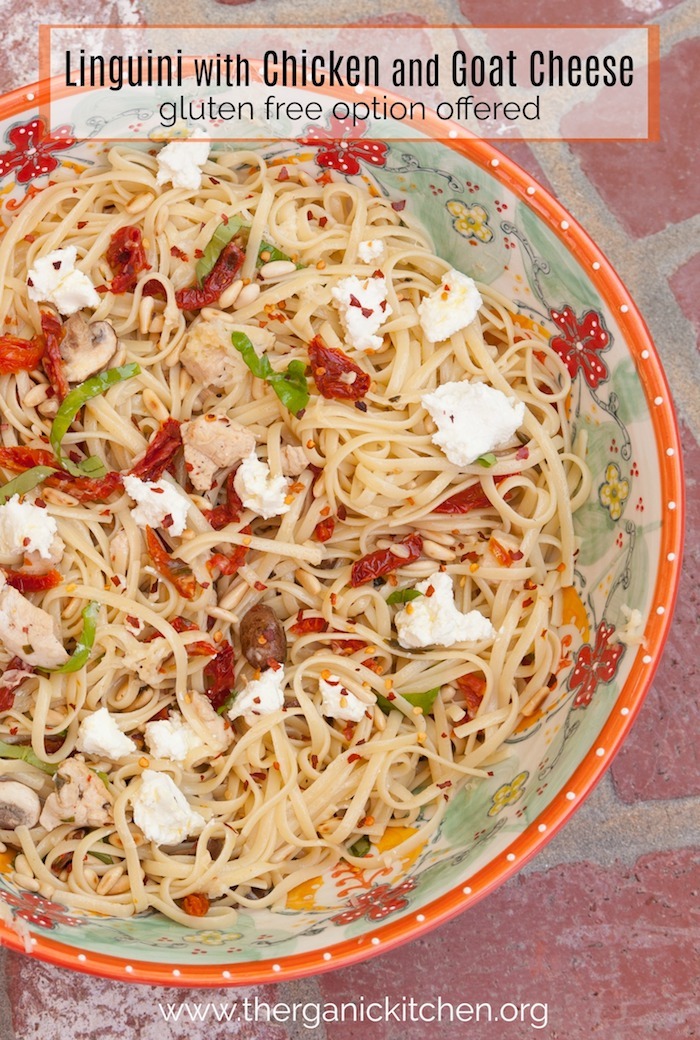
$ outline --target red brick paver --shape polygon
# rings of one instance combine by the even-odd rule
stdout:
[[[436,1025],[431,1032],[444,1040],[520,1040],[540,1034],[550,1040],[632,1040],[637,1037],[683,1040],[700,1034],[699,932],[697,918],[688,911],[687,892],[700,886],[700,849],[644,856],[631,868],[617,865],[607,869],[590,863],[565,864],[542,873],[520,875],[475,908],[420,941],[359,966],[326,975],[320,981],[324,999],[336,1001],[383,1000],[385,994],[394,1002],[413,996],[417,1001],[490,1002],[496,1015],[503,1004],[549,1004],[547,1028],[534,1029],[527,1018],[523,1024],[477,1022]],[[385,1024],[327,1024],[328,1040],[424,1040],[428,1034],[425,1022],[403,1023],[390,1020]],[[508,1007],[502,1018],[515,1013]]]
[[[698,253],[676,271],[670,280],[670,284],[676,298],[687,318],[693,323],[697,336],[700,337],[700,253]]]
[[[526,25],[530,26],[549,25],[594,25],[645,24],[656,20],[666,11],[676,6],[682,0],[590,0],[584,5],[553,0],[532,0],[525,6],[521,0],[499,0],[499,4],[486,4],[481,0],[459,0],[459,6],[464,17],[475,25]]]

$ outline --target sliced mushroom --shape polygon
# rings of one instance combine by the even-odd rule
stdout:
[[[13,830],[21,825],[31,828],[37,825],[41,810],[41,803],[38,795],[33,789],[19,782],[11,780],[0,781],[0,830]]]
[[[90,376],[104,369],[114,356],[118,348],[118,337],[112,325],[107,321],[87,323],[79,312],[70,316],[64,324],[64,336],[60,346],[61,356],[64,362],[64,374],[70,383],[82,382]]]

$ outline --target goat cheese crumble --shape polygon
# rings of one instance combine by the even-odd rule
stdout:
[[[469,277],[454,269],[450,269],[444,276],[441,285],[431,294],[423,299],[417,309],[421,326],[426,337],[430,342],[439,343],[468,326],[476,317],[483,300],[474,281]]]
[[[35,259],[33,267],[29,270],[27,283],[29,298],[35,302],[48,302],[54,305],[62,315],[69,316],[86,307],[95,308],[100,305],[100,297],[89,277],[81,271],[76,269],[77,249],[73,245],[51,252]]]
[[[178,788],[171,777],[167,774],[146,768],[141,775],[141,785],[133,800],[133,820],[147,839],[159,845],[178,845],[190,835],[198,834],[205,825],[205,820],[201,815],[190,808],[185,796]]]
[[[358,258],[364,262],[369,263],[378,259],[384,255],[385,249],[384,243],[382,239],[372,239],[361,242],[358,247]]]
[[[285,477],[280,474],[273,476],[267,463],[258,459],[253,449],[243,460],[236,473],[234,480],[234,487],[244,506],[251,509],[265,519],[289,512],[290,504],[285,500],[289,492],[289,486]]]
[[[53,559],[52,546],[57,533],[57,521],[47,510],[27,501],[21,501],[19,495],[14,495],[0,507],[0,555],[15,555],[21,552],[28,553],[37,552],[42,559]]]
[[[497,634],[490,621],[478,610],[472,610],[465,614],[458,610],[455,604],[452,580],[447,573],[438,571],[414,587],[423,595],[411,601],[397,613],[394,619],[400,645],[407,649],[420,648],[430,646],[450,646],[458,642],[478,642],[492,638]]]
[[[140,527],[164,527],[175,536],[181,535],[185,528],[189,505],[188,500],[171,484],[163,479],[156,482],[144,481],[132,474],[123,478],[124,488],[137,505],[132,511],[133,520]]]
[[[345,333],[346,343],[358,350],[380,350],[383,340],[382,336],[375,333],[392,313],[392,309],[387,302],[387,283],[383,277],[372,277],[361,279],[354,275],[340,280],[331,291],[336,304]]]
[[[322,705],[321,709],[324,716],[346,721],[358,722],[363,718],[367,707],[356,695],[344,687],[340,678],[334,674],[330,674],[326,680],[322,676],[319,680],[319,690],[322,696]]]
[[[483,383],[474,383],[466,381],[450,382],[440,386],[433,392],[422,395],[421,401],[438,427],[430,439],[442,449],[450,462],[461,467],[470,465],[480,456],[504,446],[523,422],[525,415],[525,403],[508,396],[500,391]]]
[[[202,746],[200,739],[192,727],[184,720],[177,715],[171,713],[168,719],[152,721],[145,724],[145,739],[151,753],[155,757],[180,763],[184,762],[190,752]]]
[[[228,712],[228,718],[233,720],[242,716],[248,725],[253,725],[259,716],[270,714],[282,708],[284,703],[285,674],[283,667],[275,669],[271,668],[261,673],[258,679],[249,680],[247,684],[236,696],[232,706]]]
[[[190,138],[183,140],[174,140],[161,149],[157,157],[158,168],[156,178],[156,184],[160,186],[170,181],[173,187],[184,188],[194,191],[201,187],[202,177],[202,167],[209,157],[210,147],[209,141]]]
[[[136,743],[120,730],[115,720],[106,707],[102,707],[84,718],[80,724],[76,744],[78,750],[90,755],[102,757],[115,761],[136,751]]]

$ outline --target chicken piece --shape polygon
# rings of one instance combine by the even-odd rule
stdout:
[[[69,383],[78,383],[105,369],[118,350],[118,338],[112,325],[106,321],[87,323],[79,312],[69,317],[63,326],[64,335],[60,345],[60,351],[64,364],[64,373]]]
[[[285,445],[280,450],[282,474],[286,476],[294,477],[298,476],[310,465],[304,449],[301,445]]]
[[[186,467],[190,478],[196,490],[205,491],[211,487],[215,474],[219,469],[230,468],[250,453],[255,447],[255,436],[242,425],[229,419],[226,415],[207,413],[194,420],[182,424],[181,429]]]
[[[141,681],[148,686],[156,687],[163,683],[169,677],[161,670],[165,662],[172,654],[172,648],[166,639],[157,639],[144,643],[130,636],[125,641],[125,645],[128,649],[123,658],[123,668],[136,673]]]
[[[233,730],[224,718],[215,711],[209,700],[204,694],[193,692],[191,705],[195,713],[206,729],[209,735],[207,739],[208,744],[220,753],[226,750],[230,745],[234,738]]]
[[[180,356],[181,362],[196,383],[205,387],[222,387],[229,386],[244,376],[248,370],[240,355],[233,346],[231,340],[231,333],[235,331],[243,332],[250,339],[258,353],[261,353],[274,343],[274,336],[265,329],[251,326],[225,324],[220,321],[201,321],[193,325]]]
[[[87,826],[98,827],[112,822],[112,801],[109,791],[97,773],[89,769],[81,758],[69,758],[60,765],[54,777],[56,791],[48,796],[39,819],[40,825],[49,831],[64,823],[69,822],[77,827]]]
[[[0,642],[9,653],[18,657],[29,665],[50,669],[58,667],[67,661],[69,656],[57,636],[54,620],[48,612],[34,605],[17,590],[6,584],[4,575],[0,574]]]

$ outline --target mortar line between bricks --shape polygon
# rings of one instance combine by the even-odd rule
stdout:
[[[700,798],[693,796],[666,800],[625,803],[617,795],[611,775],[608,771],[590,797],[543,850],[522,869],[525,874],[542,872],[552,867],[567,863],[587,861],[606,868],[618,862],[630,867],[642,857],[656,853],[697,847],[700,843]],[[615,841],[620,830],[624,830],[625,844],[622,849]],[[596,835],[595,845],[589,844],[592,829]]]

